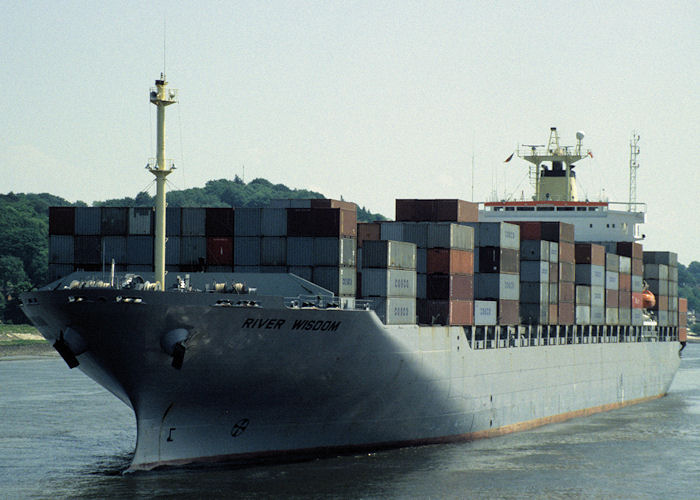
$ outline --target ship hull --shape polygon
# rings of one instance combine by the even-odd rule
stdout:
[[[384,326],[372,311],[283,307],[280,301],[262,302],[262,307],[222,307],[215,305],[224,294],[133,292],[141,302],[117,302],[121,296],[117,290],[83,290],[77,302],[73,290],[33,292],[25,297],[25,311],[48,340],[55,341],[69,329],[84,342],[84,352],[76,356],[81,370],[133,408],[137,420],[137,444],[130,470],[198,462],[307,456],[472,439],[511,432],[652,399],[666,394],[679,365],[678,342],[666,341],[622,342],[612,337],[545,345],[517,342],[514,347],[478,348],[470,328],[439,326]],[[172,367],[173,358],[163,347],[163,335],[177,329],[188,332],[181,369]]]

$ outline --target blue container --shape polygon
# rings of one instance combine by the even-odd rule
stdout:
[[[151,236],[131,235],[126,238],[126,261],[127,265],[153,265],[154,238]]]
[[[234,239],[234,266],[261,266],[261,237],[237,236]],[[236,216],[236,220],[238,220],[238,216]]]

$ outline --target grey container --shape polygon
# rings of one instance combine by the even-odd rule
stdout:
[[[312,282],[331,291],[336,295],[343,296],[356,296],[356,267],[329,266],[313,267],[313,277]]]
[[[407,241],[404,237],[404,229],[407,223],[401,222],[382,222],[380,226],[380,237],[382,240]]]
[[[601,308],[605,307],[606,300],[605,297],[605,289],[603,286],[595,285],[590,287],[591,290],[590,295],[591,307],[597,307]]]
[[[669,280],[669,266],[662,264],[646,264],[644,267],[644,278],[650,279],[665,280]]]
[[[520,303],[519,308],[520,320],[522,324],[544,324],[548,323],[549,317],[549,304],[544,304]]]
[[[591,309],[591,321],[590,319],[592,325],[602,325],[606,323],[606,318],[605,307],[601,306],[593,306],[592,304]]]
[[[310,266],[289,266],[287,269],[289,273],[294,274],[306,280],[311,281],[313,276],[312,272],[313,268]]]
[[[285,266],[287,258],[287,241],[286,237],[272,236],[267,237],[262,237],[260,245],[260,264],[264,266]]]
[[[543,261],[520,261],[520,280],[523,282],[536,282],[549,283],[549,262]]]
[[[549,282],[527,282],[521,281],[520,286],[520,303],[543,304],[549,304]]]
[[[619,325],[619,312],[618,308],[606,307],[605,310],[605,324],[610,325]]]
[[[423,299],[427,299],[427,275],[423,273],[416,273],[416,298]]]
[[[434,223],[428,225],[427,248],[444,248],[473,251],[474,247],[474,229],[471,227],[455,223],[444,222]]]
[[[206,223],[205,225],[206,217],[206,208],[182,208],[181,213],[181,236],[205,236]]]
[[[311,205],[311,199],[290,199],[290,208],[312,208]]]
[[[586,285],[576,285],[575,290],[575,301],[576,305],[586,305],[591,306],[591,287]],[[590,311],[589,316],[590,318]]]
[[[371,241],[369,240],[364,243],[362,268],[383,268],[416,270],[416,245],[409,242],[387,241]]]
[[[72,264],[75,262],[74,247],[74,237],[71,235],[49,235],[49,263],[54,264]]]
[[[206,238],[202,236],[182,236],[180,239],[180,264],[185,265],[198,265],[201,263],[206,261]]]
[[[606,271],[610,271],[619,272],[619,264],[620,260],[618,255],[611,253],[606,253],[606,263],[605,265]]]
[[[619,308],[618,313],[618,324],[621,325],[631,325],[631,309],[629,308]]]
[[[657,318],[657,322],[659,326],[670,326],[669,318],[669,314],[668,311],[662,310],[657,310],[659,311],[655,311]]]
[[[180,236],[168,236],[166,243],[165,260],[166,266],[178,266],[180,263]]]
[[[104,262],[110,264],[113,258],[116,264],[126,264],[130,263],[137,264],[148,264],[152,262],[129,262],[127,255],[127,237],[123,236],[104,236],[102,239],[102,245],[103,249],[102,253]]]
[[[519,274],[487,273],[480,273],[475,275],[475,299],[491,299],[514,300],[519,300],[520,285]]]
[[[518,225],[504,222],[479,222],[477,230],[475,227],[474,242],[475,246],[490,246],[520,250],[520,228]]]
[[[576,264],[575,269],[575,283],[578,284],[594,286],[605,286],[605,270],[604,266],[587,264]]]
[[[549,283],[549,304],[554,305],[558,304],[559,300],[559,284],[557,283]]]
[[[520,257],[521,261],[549,261],[550,242],[543,240],[524,240],[520,242]],[[522,262],[521,264],[521,270],[522,268]]]
[[[313,255],[312,266],[336,266],[340,265],[347,266],[355,266],[356,262],[356,238],[317,237],[313,239]]]
[[[581,325],[587,325],[591,324],[591,305],[581,305],[577,304],[575,308],[575,323]]]
[[[649,289],[654,295],[658,296],[660,295],[665,296],[669,296],[669,284],[668,280],[646,279]]]
[[[261,222],[262,208],[252,208],[245,207],[235,209],[234,224],[234,233],[235,237],[246,237],[261,236]]]
[[[433,223],[415,222],[382,222],[380,229],[380,238],[383,240],[401,241],[414,243],[419,248],[426,248],[428,244],[428,228]]]
[[[286,236],[287,232],[287,213],[285,208],[261,208],[261,214],[260,231],[263,236]]]
[[[84,265],[97,264],[101,263],[101,236],[85,236],[75,236],[74,243],[74,254],[76,266]]]
[[[234,266],[261,266],[261,237],[249,236],[236,236],[234,239]]]
[[[549,242],[550,251],[549,254],[549,261],[553,263],[558,263],[559,261],[559,244],[556,242]]]
[[[423,248],[416,248],[416,271],[419,273],[427,273],[427,249]]]
[[[292,266],[312,266],[313,260],[314,238],[310,237],[287,237],[287,265]]]
[[[282,209],[291,208],[291,200],[289,199],[271,199],[269,204],[270,208],[277,209]]]
[[[153,223],[153,209],[149,207],[134,207],[129,208],[128,217],[129,228],[128,231],[130,235],[152,235],[154,230]]]
[[[101,209],[98,207],[75,207],[75,235],[97,235],[101,234]]]
[[[669,281],[678,282],[678,268],[676,267],[669,267],[668,272],[668,277]]]
[[[619,272],[625,274],[631,274],[631,258],[629,257],[623,256],[619,256]]]
[[[642,309],[638,309],[635,308],[631,309],[631,324],[634,326],[642,326],[644,322],[644,318],[643,314]]]
[[[101,212],[101,228],[100,233],[103,235],[128,235],[128,209],[125,207],[102,207]]]
[[[643,279],[641,276],[633,275],[631,277],[631,284],[632,292],[642,292],[643,290]]]
[[[365,268],[362,272],[362,297],[416,297],[417,289],[417,283],[416,272],[413,270],[391,269],[371,268]]]
[[[394,297],[389,298],[376,298],[372,300],[371,307],[383,323],[388,325],[393,324],[407,324],[409,325],[416,324],[416,298]]]
[[[182,209],[178,207],[166,207],[166,236],[180,236],[181,232],[181,213]]]
[[[677,259],[677,255],[675,252],[659,251],[644,251],[643,254],[643,264],[662,264],[667,265],[671,267],[677,267],[678,262]]]
[[[126,238],[126,261],[127,265],[153,265],[154,260],[153,256],[154,248],[154,238],[151,236],[135,235],[131,235]]]
[[[619,274],[618,272],[606,270],[605,275],[605,288],[609,290],[619,290]]]
[[[669,281],[668,284],[669,292],[668,290],[668,295],[671,297],[677,297],[678,295],[678,283],[673,281]]]

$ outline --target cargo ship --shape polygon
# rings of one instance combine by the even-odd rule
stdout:
[[[165,208],[165,179],[172,169],[165,157],[165,108],[178,98],[161,75],[149,97],[158,110],[158,157],[148,165],[158,184],[155,209],[56,207],[50,210],[50,264],[52,283],[22,296],[24,312],[72,368],[77,367],[135,411],[138,438],[129,471],[194,463],[284,460],[489,437],[642,402],[665,395],[679,366],[685,304],[677,295],[677,256],[671,252],[645,252],[637,239],[643,212],[612,210],[608,203],[576,200],[574,163],[587,155],[581,149],[582,133],[575,149],[559,147],[555,129],[546,150],[529,149],[522,157],[536,165],[537,188],[533,201],[476,203],[450,199],[396,199],[396,220],[358,224],[355,204],[329,199],[276,200],[266,208]]]

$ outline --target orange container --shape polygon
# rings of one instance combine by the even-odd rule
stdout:
[[[686,327],[679,327],[678,331],[679,335],[679,341],[682,342],[686,342],[687,340],[687,333],[688,331]]]
[[[461,250],[451,249],[434,248],[427,250],[427,273],[450,274],[473,274],[473,252]]]

